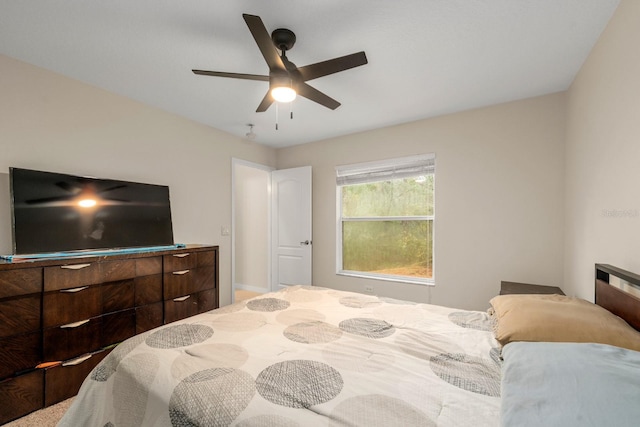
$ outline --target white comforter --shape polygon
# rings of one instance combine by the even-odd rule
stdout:
[[[315,287],[296,286],[176,322],[134,337],[119,345],[86,379],[76,399],[59,426],[285,426],[499,426],[500,396],[500,368],[499,351],[486,314],[394,300]]]

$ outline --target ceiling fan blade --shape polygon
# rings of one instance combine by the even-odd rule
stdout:
[[[368,63],[365,52],[360,52],[333,59],[305,66],[297,68],[305,82],[306,81],[357,67]]]
[[[271,95],[270,90],[269,90],[264,97],[260,104],[256,110],[256,112],[265,112],[270,106],[274,101],[273,97]]]
[[[100,190],[95,193],[100,194],[107,192],[127,187],[127,185],[123,184],[119,185],[117,185],[103,189]]]
[[[341,104],[337,101],[305,83],[300,83],[297,88],[297,94],[306,98],[322,105],[332,110],[334,110],[340,106]]]
[[[221,72],[201,70],[196,70],[192,70],[194,74],[210,76],[225,77],[241,79],[263,81],[269,81],[269,76],[258,75],[237,73]]]
[[[131,202],[131,200],[118,198],[107,197],[103,197],[102,200],[104,200],[116,202],[123,203],[127,203]]]
[[[82,187],[78,187],[78,186],[65,181],[61,181],[54,184],[56,185],[56,186],[70,193],[76,194],[80,192]]]
[[[270,70],[279,70],[286,71],[285,65],[281,59],[275,46],[260,17],[255,15],[243,14],[243,17],[259,48],[264,58],[268,65]]]
[[[56,197],[50,197],[34,199],[27,200],[24,202],[28,205],[39,204],[45,204],[53,202],[60,202],[69,200],[73,200],[74,196],[58,196]]]

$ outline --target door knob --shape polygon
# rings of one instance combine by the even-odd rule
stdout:
[[[303,245],[310,245],[311,243],[311,241],[309,240],[304,240],[306,241],[301,241],[300,244]]]

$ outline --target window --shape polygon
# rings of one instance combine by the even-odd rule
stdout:
[[[433,283],[433,240],[435,155],[423,155],[337,167],[338,211],[337,261],[339,274],[351,275],[415,283]]]

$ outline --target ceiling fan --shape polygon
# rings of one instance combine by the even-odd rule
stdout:
[[[260,17],[255,15],[243,14],[244,19],[258,46],[269,68],[269,75],[261,75],[198,70],[192,70],[194,74],[202,75],[243,79],[269,82],[269,90],[257,108],[256,112],[265,112],[274,101],[289,102],[293,100],[297,94],[333,110],[340,106],[339,102],[309,85],[307,81],[367,64],[367,59],[364,51],[301,67],[298,67],[287,58],[286,52],[292,48],[296,40],[295,34],[290,30],[281,28],[274,30],[270,37]],[[281,51],[279,55],[277,48]]]

